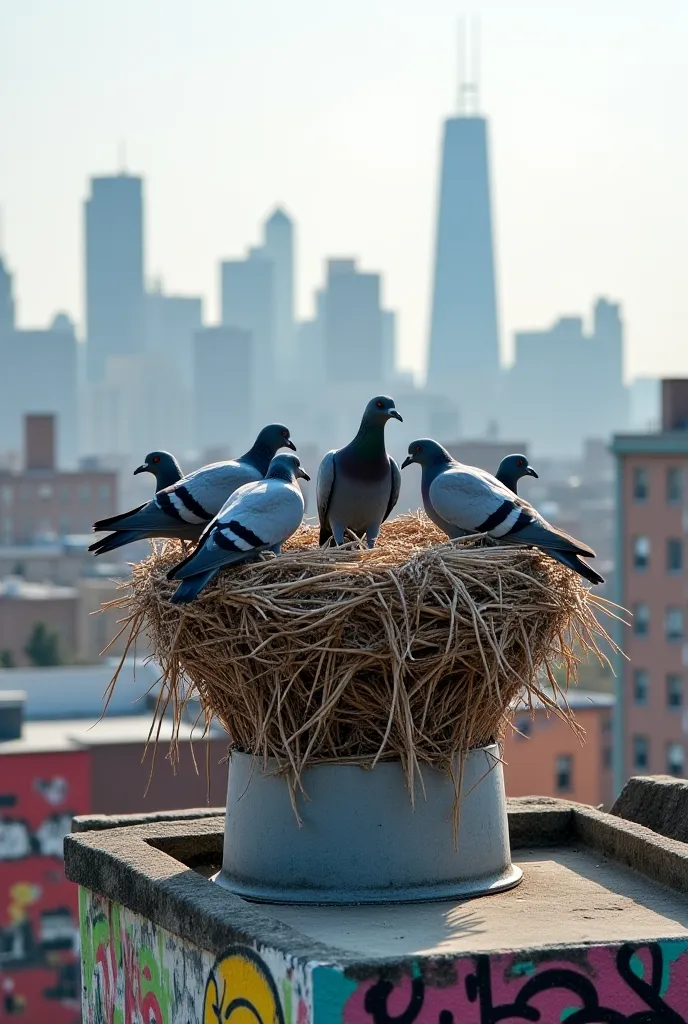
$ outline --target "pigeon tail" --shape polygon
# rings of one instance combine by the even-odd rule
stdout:
[[[543,548],[542,550],[551,557],[578,574],[593,584],[599,585],[605,582],[604,578],[600,575],[580,557],[575,554],[570,554],[555,550]]]
[[[197,574],[181,581],[177,589],[171,598],[171,604],[186,604],[191,602],[196,598],[217,572],[215,569],[206,572]]]
[[[144,502],[139,506],[127,512],[105,519],[98,521],[93,524],[93,532],[101,532],[116,529],[129,518],[145,508],[148,502]]]
[[[528,543],[545,549],[551,554],[555,550],[573,555],[581,555],[588,558],[594,558],[596,554],[593,550],[562,531],[550,525],[545,525],[534,520],[528,523],[518,530],[513,528],[505,534],[496,534],[494,539],[505,539],[517,543]],[[483,531],[485,524],[481,524],[478,530]]]
[[[89,546],[88,550],[96,555],[103,554],[142,539],[141,535],[136,531],[118,531],[109,534]]]

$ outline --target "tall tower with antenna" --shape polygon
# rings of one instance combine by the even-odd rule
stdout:
[[[4,256],[2,226],[1,211],[0,212],[0,341],[8,339],[15,329],[15,305],[13,295],[13,283],[12,276],[4,261]]]
[[[437,221],[428,364],[428,386],[433,392],[445,395],[457,404],[462,434],[483,435],[496,414],[495,406],[500,380],[500,360],[489,171],[487,121],[479,112],[479,23],[462,21],[459,30],[459,77],[456,115],[445,120]]]

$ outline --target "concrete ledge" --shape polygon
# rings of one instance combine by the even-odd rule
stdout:
[[[72,818],[72,833],[81,833],[89,831],[111,829],[167,821],[187,821],[206,818],[212,818],[224,814],[224,807],[196,808],[177,811],[161,811],[135,814],[113,815],[82,815]]]
[[[647,827],[663,836],[683,842],[688,842],[688,781],[670,776],[652,776],[650,777],[632,777],[626,784],[611,810],[611,814]]]

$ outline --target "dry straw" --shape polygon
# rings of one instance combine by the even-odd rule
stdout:
[[[608,604],[585,589],[576,575],[532,549],[498,546],[474,538],[449,542],[423,514],[413,514],[384,525],[377,546],[371,552],[353,543],[341,549],[319,549],[316,528],[304,526],[284,548],[283,555],[221,573],[192,605],[174,606],[169,599],[175,588],[165,574],[181,555],[178,541],[159,542],[150,557],[134,566],[126,594],[110,604],[126,609],[129,647],[144,633],[162,670],[162,688],[151,735],[155,737],[163,714],[171,707],[175,729],[170,754],[176,760],[178,728],[190,699],[199,699],[207,721],[215,717],[227,732],[231,747],[277,760],[295,786],[305,768],[323,761],[373,766],[380,759],[400,758],[411,787],[419,765],[431,765],[452,773],[467,751],[502,738],[519,697],[532,709],[536,701],[568,720],[580,737],[583,733],[566,704],[565,691],[575,678],[577,660],[590,655],[606,660],[599,643],[613,644],[595,617],[595,610],[613,614]],[[562,687],[554,677],[556,666],[563,667]]]

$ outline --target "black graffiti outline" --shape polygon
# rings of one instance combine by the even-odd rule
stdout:
[[[554,989],[569,991],[584,1004],[567,1016],[566,1024],[688,1024],[685,1018],[665,1002],[660,993],[664,967],[663,951],[658,943],[633,944],[628,942],[617,949],[615,964],[620,978],[645,1004],[646,1008],[628,1015],[611,1007],[601,1005],[595,984],[587,977],[570,968],[551,968],[525,981],[513,1002],[495,1005],[493,1001],[490,957],[483,955],[475,956],[475,969],[465,979],[466,995],[470,1002],[476,1003],[480,1013],[480,1024],[497,1024],[504,1021],[542,1022],[542,1012],[529,1002],[542,992]],[[365,994],[364,1009],[375,1024],[415,1024],[424,1004],[426,985],[421,975],[412,979],[411,994],[407,1007],[397,1016],[388,1012],[388,1000],[395,986],[387,980],[379,979]],[[649,982],[639,977],[630,966],[633,955],[646,950],[650,954],[651,974]],[[438,1024],[454,1024],[454,1013],[444,1008],[438,1015]]]
[[[231,1013],[240,1008],[246,1009],[253,1014],[258,1024],[273,1024],[273,1022],[263,1022],[259,1012],[246,997],[238,997],[231,1001],[224,1014],[220,1015],[224,1000],[225,988],[221,993],[216,974],[216,970],[225,959],[233,956],[240,957],[254,964],[261,976],[268,986],[273,997],[276,1010],[274,1024],[285,1024],[284,1013],[278,989],[269,967],[258,953],[250,947],[239,945],[228,947],[216,960],[208,976],[204,996],[204,1007],[208,997],[208,991],[212,985],[215,991],[212,1009],[218,1024],[230,1019]]]

